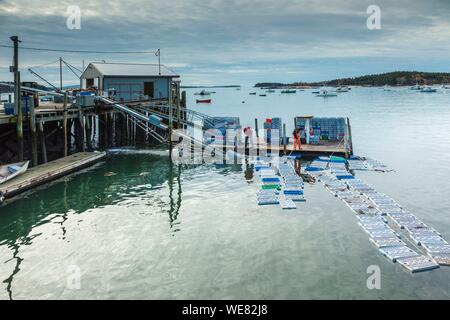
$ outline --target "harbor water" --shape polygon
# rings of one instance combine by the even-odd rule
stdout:
[[[299,204],[297,210],[283,212],[279,206],[257,207],[255,194],[258,187],[251,165],[220,165],[186,166],[170,165],[167,150],[143,150],[122,149],[111,151],[106,162],[23,196],[0,208],[0,299],[327,299],[450,299],[450,266],[414,275],[381,256],[358,225],[353,213],[319,184],[305,184],[306,203]],[[212,104],[195,104],[194,89],[188,89],[189,107],[205,114],[216,116],[239,116],[243,125],[253,126],[255,117],[262,121],[270,117],[281,117],[292,133],[295,116],[350,117],[355,154],[371,157],[381,161],[395,171],[387,173],[364,172],[356,174],[359,178],[390,196],[450,240],[450,94],[450,89],[431,94],[421,93],[402,88],[386,91],[376,88],[356,88],[337,97],[317,98],[308,90],[294,94],[268,93],[266,97],[250,96],[248,92],[261,90],[253,88],[243,88],[239,91],[232,89],[213,89]],[[372,265],[381,269],[381,288],[373,290],[367,288],[368,269]]]

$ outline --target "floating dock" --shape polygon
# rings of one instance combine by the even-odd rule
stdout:
[[[278,152],[281,156],[286,154],[289,155],[301,155],[307,158],[311,157],[311,158],[324,155],[333,155],[337,156],[346,157],[346,158],[352,154],[352,151],[347,147],[342,144],[334,143],[325,143],[327,144],[316,145],[306,144],[302,144],[302,145],[300,150],[295,150],[293,144],[287,144],[285,149],[283,145],[277,146],[272,146],[268,148],[267,146],[260,146],[259,149],[266,150],[270,149],[270,151],[275,153]]]
[[[61,177],[90,166],[104,159],[106,156],[106,152],[81,152],[50,162],[31,168],[23,174],[1,185],[0,186],[0,204],[4,198],[5,199],[13,197],[30,189],[55,180]]]

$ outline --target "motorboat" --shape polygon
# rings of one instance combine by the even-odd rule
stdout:
[[[212,99],[196,99],[196,102],[197,104],[202,103],[211,103],[212,101]]]
[[[203,90],[199,92],[194,94],[194,95],[207,96],[211,94],[212,93],[205,90]]]
[[[317,94],[315,95],[318,97],[334,97],[338,96],[338,94],[333,92],[329,92],[328,90],[322,90]]]
[[[429,86],[425,86],[427,87],[422,88],[420,92],[425,93],[433,93],[437,92],[437,89],[433,88]]]
[[[422,85],[421,87],[417,82],[416,85],[411,87],[410,86],[410,90],[417,90],[419,91],[423,89]]]
[[[282,90],[281,93],[284,94],[292,94],[297,92],[296,90],[288,89],[284,90]]]
[[[349,92],[349,88],[346,86],[340,86],[336,88],[336,92],[341,93],[345,92]]]

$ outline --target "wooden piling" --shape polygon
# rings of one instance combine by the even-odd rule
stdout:
[[[36,135],[36,122],[35,107],[35,103],[34,103],[38,98],[36,95],[32,97],[32,100],[30,104],[30,116],[29,118],[30,136],[32,160],[33,167],[38,165],[37,138]]]
[[[257,149],[257,155],[259,155],[259,133],[258,120],[259,119],[255,118],[255,131],[256,135]]]
[[[79,136],[80,142],[79,142],[81,149],[80,147],[80,151],[85,152],[86,148],[85,147],[85,123],[84,114],[81,107],[82,106],[78,106],[78,111],[79,129]]]
[[[98,139],[99,147],[103,149],[104,147],[105,149],[105,132],[104,134],[105,128],[105,123],[104,119],[105,115],[103,114],[99,114],[98,117]]]
[[[114,116],[113,112],[108,112],[107,114],[108,122],[107,126],[108,132],[107,130],[108,136],[108,147],[112,147],[114,144]]]
[[[67,92],[64,93],[63,110],[63,139],[64,137],[63,146],[63,156],[66,157],[67,157],[68,153],[68,146],[67,127]]]
[[[42,153],[42,161],[43,163],[47,163],[48,162],[46,146],[44,128],[44,126],[42,122],[39,122],[38,127],[40,137],[40,141]]]
[[[172,157],[172,153],[173,145],[172,141],[173,123],[173,113],[172,106],[173,108],[172,93],[172,85],[171,80],[168,80],[169,84],[169,123],[168,131],[169,151],[169,158],[171,161]]]
[[[86,116],[85,119],[86,138],[86,144],[88,151],[92,151],[93,150],[92,141],[92,117],[90,116]]]
[[[23,113],[21,103],[21,87],[20,72],[17,72],[17,80],[18,82],[16,86],[15,104],[17,108],[17,120],[16,127],[17,131],[18,147],[18,157],[19,161],[23,161],[24,159],[24,151],[23,130]]]

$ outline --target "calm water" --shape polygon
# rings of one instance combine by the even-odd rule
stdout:
[[[112,154],[106,162],[0,208],[0,298],[80,299],[232,299],[322,299],[329,298],[352,299],[393,299],[450,298],[450,268],[412,275],[382,257],[357,225],[354,215],[343,203],[333,197],[320,185],[306,185],[307,202],[294,211],[284,212],[278,207],[257,207],[255,203],[256,184],[251,181],[251,169],[244,166],[213,166],[181,167],[169,165],[167,151],[143,151],[138,153]],[[251,88],[239,90],[218,88],[212,105],[195,105],[192,89],[188,92],[194,109],[212,115],[238,115],[244,124],[253,125],[255,116],[261,120],[273,116],[281,116],[291,131],[294,116],[309,114],[320,116],[349,116],[353,127],[354,147],[357,154],[374,157],[388,164],[395,172],[383,174],[373,173],[359,174],[361,178],[394,198],[450,240],[450,91],[427,95],[400,89],[388,92],[378,89],[359,88],[335,98],[324,99],[314,97],[309,90],[292,95],[269,94],[266,98],[247,95]],[[366,286],[366,268],[371,265],[381,266],[381,290],[369,291]],[[71,280],[78,271],[80,275],[80,289],[74,289]]]

